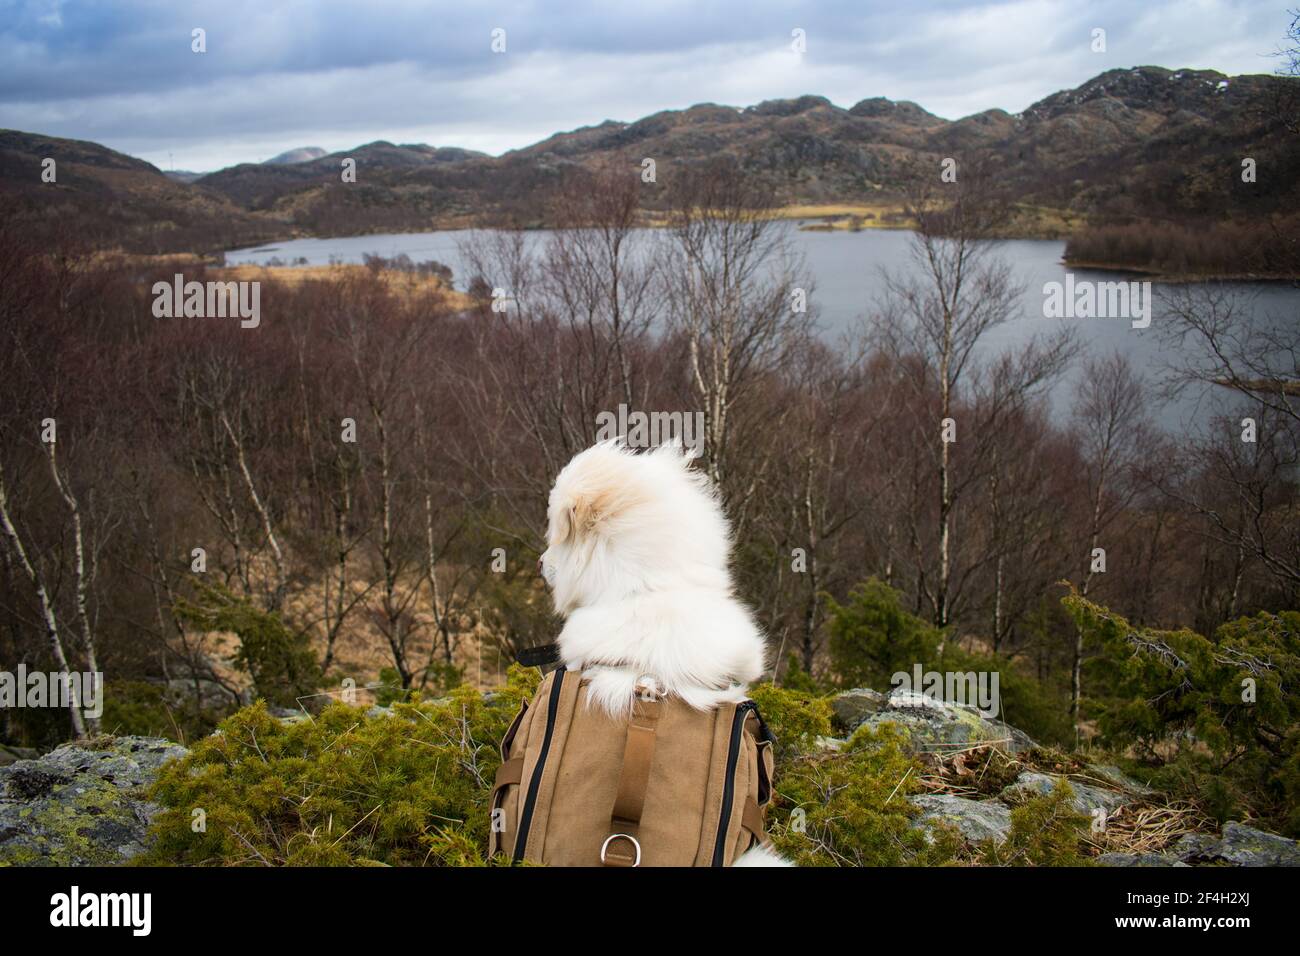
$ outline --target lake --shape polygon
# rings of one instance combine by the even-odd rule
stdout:
[[[1155,283],[1151,325],[1135,329],[1128,318],[1044,318],[1045,284],[1067,282],[1067,272],[1073,272],[1074,282],[1112,282],[1129,277],[1113,273],[1079,269],[1067,270],[1062,262],[1063,240],[1010,240],[997,243],[996,254],[1009,263],[1017,280],[1025,287],[1019,316],[989,331],[980,346],[986,354],[1020,346],[1034,335],[1051,331],[1060,324],[1075,326],[1084,349],[1100,355],[1120,350],[1141,370],[1150,384],[1152,418],[1167,430],[1176,433],[1188,431],[1207,419],[1218,395],[1203,391],[1188,391],[1175,402],[1162,406],[1156,395],[1155,380],[1172,357],[1160,336],[1162,313],[1160,285]],[[885,290],[881,272],[915,269],[909,250],[911,233],[899,230],[827,231],[801,229],[790,223],[790,240],[795,251],[802,254],[815,281],[814,302],[823,334],[831,338],[858,326]],[[463,290],[471,277],[465,274],[458,245],[472,234],[467,230],[404,234],[385,234],[319,239],[300,239],[226,253],[227,264],[264,264],[277,259],[288,265],[301,258],[308,264],[361,263],[366,253],[391,258],[405,253],[414,262],[435,260],[452,268],[456,286]],[[1300,321],[1300,291],[1286,283],[1228,283],[1228,287],[1250,299],[1255,315],[1277,323]],[[1068,413],[1075,384],[1082,372],[1081,360],[1051,392],[1053,411],[1058,418]],[[545,232],[529,233],[540,241]]]

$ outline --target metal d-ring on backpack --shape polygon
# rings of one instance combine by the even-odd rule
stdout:
[[[564,866],[726,866],[751,846],[764,842],[764,812],[772,794],[773,741],[753,701],[723,704],[713,711],[698,711],[680,699],[642,692],[628,718],[616,718],[587,704],[587,685],[580,677],[561,668],[546,676],[531,704],[524,704],[501,743],[502,757],[490,801],[493,822],[489,852],[507,852],[513,860]]]

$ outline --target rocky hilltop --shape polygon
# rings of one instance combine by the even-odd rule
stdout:
[[[821,741],[824,746],[839,748],[858,727],[893,723],[906,731],[912,751],[936,770],[937,791],[908,798],[923,811],[914,824],[921,828],[943,823],[956,827],[969,842],[1004,841],[1012,829],[1011,810],[1029,797],[1049,793],[1062,781],[1069,782],[1074,810],[1092,819],[1103,818],[1119,829],[1129,826],[1131,820],[1160,811],[1158,795],[1111,765],[1090,764],[1046,771],[1035,766],[1053,761],[1023,732],[999,720],[986,718],[972,707],[932,701],[909,694],[886,695],[870,689],[856,689],[839,694],[832,702],[835,728],[845,736]],[[1236,822],[1227,822],[1220,831],[1186,832],[1166,838],[1158,851],[1102,852],[1094,861],[1105,866],[1189,866],[1193,865],[1300,866],[1300,843]],[[972,779],[983,769],[972,758],[987,750],[1004,755],[1004,766],[1021,767],[1009,783],[995,787],[993,793],[981,793]]]
[[[928,701],[909,694],[886,695],[867,688],[840,693],[832,702],[834,737],[820,737],[813,746],[836,751],[858,728],[894,725],[905,733],[909,748],[926,768],[927,792],[908,797],[919,810],[912,825],[924,831],[944,823],[972,843],[1005,841],[1012,828],[1011,810],[1028,798],[1051,791],[1062,780],[1069,781],[1076,811],[1092,818],[1103,817],[1117,828],[1145,825],[1165,811],[1157,795],[1112,766],[1081,764],[1052,768],[1052,757],[1018,729],[964,706]],[[142,852],[149,841],[149,825],[157,810],[144,793],[162,765],[185,754],[186,748],[159,738],[103,737],[87,742],[68,744],[41,756],[9,751],[0,752],[0,759],[13,761],[0,768],[0,864],[66,866],[126,864]],[[1224,825],[1174,831],[1162,823],[1153,837],[1136,842],[1152,848],[1100,853],[1094,862],[1111,866],[1300,866],[1300,847],[1297,842],[1235,821]],[[1007,782],[990,791],[984,784],[1000,773],[988,759],[994,755]],[[372,716],[385,715],[385,708],[373,708]],[[281,720],[298,719],[286,712]]]

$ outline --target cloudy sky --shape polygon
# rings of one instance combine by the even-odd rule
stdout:
[[[1215,69],[1229,74],[1270,72],[1288,21],[1286,0],[1105,0],[1009,0],[1005,2],[833,0],[809,3],[756,0],[602,0],[598,2],[452,2],[256,0],[0,0],[0,126],[95,141],[166,167],[204,171],[243,161],[260,161],[292,146],[315,145],[334,151],[377,139],[469,147],[496,154],[537,141],[553,132],[707,101],[740,106],[816,92],[845,107],[870,96],[910,99],[949,119],[998,106],[1012,112],[1107,69],[1140,65]],[[206,30],[206,53],[192,52],[193,29]],[[1106,30],[1106,52],[1091,50],[1093,28]],[[504,30],[505,52],[493,53],[493,30]],[[795,30],[804,31],[806,52],[791,49]]]

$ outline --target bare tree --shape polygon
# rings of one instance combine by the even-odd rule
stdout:
[[[993,430],[996,437],[988,455],[982,548],[991,565],[985,585],[992,590],[987,609],[989,647],[995,654],[1005,649],[1017,650],[1017,629],[1043,601],[1051,586],[1066,573],[1068,527],[1061,519],[1061,504],[1073,472],[1074,459],[1065,443],[1048,424],[1047,402],[1036,402],[1007,416],[1001,428]]]
[[[653,258],[656,237],[638,229],[644,185],[631,162],[571,172],[555,203],[557,228],[549,234],[544,253],[545,285],[558,310],[567,317],[571,327],[583,328],[595,346],[594,332],[607,339],[612,351],[622,398],[629,408],[636,406],[637,392],[632,349],[641,342],[662,310]]]
[[[101,457],[94,448],[97,419],[95,405],[74,394],[66,380],[75,368],[89,388],[99,385],[102,366],[92,358],[71,355],[62,347],[84,322],[96,332],[98,323],[90,308],[103,278],[88,247],[61,229],[44,256],[31,255],[6,223],[0,227],[0,251],[14,255],[0,270],[8,285],[0,290],[0,316],[6,316],[0,374],[18,393],[0,424],[0,522],[5,560],[11,570],[15,563],[34,595],[45,644],[59,674],[68,680],[78,657],[91,673],[100,673],[96,591],[100,557],[111,524],[93,490],[101,475],[91,473]],[[69,695],[68,710],[76,736],[99,730],[99,719],[82,712],[82,702]],[[24,484],[21,507],[5,457]],[[63,582],[70,582],[71,600],[59,608]],[[44,507],[44,490],[53,494],[54,509]],[[37,474],[49,483],[42,489],[37,486]]]
[[[419,404],[422,381],[416,366],[441,316],[430,302],[398,302],[376,277],[369,277],[347,285],[332,318],[344,346],[359,407],[353,416],[359,432],[358,442],[361,476],[368,486],[377,512],[372,540],[380,568],[377,608],[373,616],[387,643],[402,687],[410,688],[416,676],[410,657],[411,641],[420,627],[414,613],[421,587],[420,576],[409,573],[420,555],[415,508],[420,499],[413,477],[419,420],[415,411]]]
[[[711,480],[722,489],[735,520],[743,525],[745,503],[756,487],[752,472],[745,484],[732,483],[730,471],[736,412],[767,375],[785,366],[812,331],[814,285],[790,245],[786,225],[773,218],[774,196],[770,187],[725,161],[682,172],[674,189],[669,214],[669,235],[673,247],[664,260],[665,291],[672,325],[685,339],[692,394],[704,413],[704,463]]]
[[[9,490],[5,481],[3,469],[0,467],[0,528],[4,533],[9,550],[30,583],[36,595],[49,650],[60,674],[67,675],[73,670],[55,607],[55,599],[45,574],[34,562],[13,517]],[[88,724],[78,702],[69,698],[68,708],[75,735],[80,738],[86,736]]]
[[[870,404],[865,386],[868,380],[861,344],[844,343],[838,350],[817,341],[800,350],[782,378],[777,400],[787,409],[756,504],[753,531],[772,541],[772,560],[755,569],[762,583],[753,588],[771,640],[798,653],[803,669],[811,674],[819,651],[824,591],[845,591],[862,573],[857,561],[844,552],[843,540],[871,503],[859,486],[876,431],[884,426],[892,409]],[[844,361],[833,361],[831,353],[838,353]],[[774,666],[782,664],[779,652]]]
[[[1084,470],[1082,478],[1086,492],[1088,545],[1079,586],[1080,595],[1087,597],[1099,565],[1099,546],[1103,536],[1130,503],[1139,486],[1132,479],[1133,470],[1153,443],[1146,411],[1146,396],[1142,381],[1122,354],[1115,353],[1107,357],[1090,359],[1085,365],[1083,377],[1077,390],[1073,416]],[[1071,715],[1078,737],[1084,636],[1082,629],[1076,629],[1071,660]]]
[[[1300,10],[1293,10],[1288,12],[1290,19],[1286,34],[1276,55],[1282,62],[1276,72],[1280,77],[1291,78],[1300,77]],[[1281,117],[1288,130],[1293,133],[1300,132],[1300,93],[1295,82],[1287,83],[1278,84],[1274,100],[1274,115]]]
[[[1288,520],[1287,502],[1294,491],[1294,468],[1300,461],[1300,328],[1291,317],[1272,314],[1254,296],[1218,286],[1207,285],[1171,291],[1166,297],[1166,339],[1176,360],[1166,368],[1168,391],[1176,395],[1195,389],[1213,407],[1215,390],[1235,401],[1215,415],[1206,435],[1190,436],[1185,445],[1194,474],[1207,466],[1213,479],[1200,483],[1165,481],[1160,487],[1201,516],[1214,540],[1260,562],[1262,567],[1293,595],[1300,587],[1300,549],[1295,521]],[[1225,509],[1225,498],[1233,503]]]
[[[880,331],[882,345],[894,358],[912,392],[910,405],[920,416],[918,441],[931,458],[937,479],[936,568],[932,584],[921,551],[917,551],[918,592],[929,606],[934,624],[944,628],[953,617],[953,516],[961,489],[953,472],[954,434],[958,429],[977,444],[971,461],[983,463],[1001,416],[1058,375],[1073,354],[1073,340],[1066,332],[1029,344],[1016,359],[1002,359],[1000,367],[990,367],[985,389],[987,411],[980,422],[959,423],[954,415],[965,381],[980,374],[978,346],[988,332],[1018,314],[1023,288],[1013,280],[1009,266],[997,258],[993,243],[1006,219],[1008,206],[987,169],[960,169],[957,183],[941,183],[939,170],[914,174],[906,194],[906,209],[918,227],[910,239],[914,270],[887,275]],[[913,533],[917,549],[924,548],[918,533]]]
[[[287,560],[263,485],[254,474],[253,444],[274,445],[265,426],[264,416],[275,409],[269,395],[259,395],[254,382],[241,372],[236,356],[214,351],[182,366],[177,375],[177,430],[196,488],[209,512],[216,521],[230,550],[232,561],[227,577],[237,579],[247,595],[259,594],[266,610],[279,611],[288,587]],[[269,587],[263,587],[256,563],[265,554],[271,568]]]

